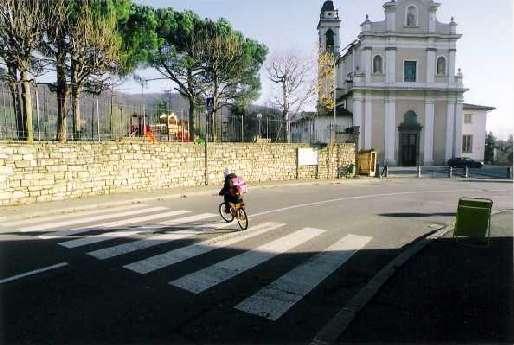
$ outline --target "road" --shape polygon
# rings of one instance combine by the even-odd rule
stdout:
[[[224,224],[217,213],[218,197],[213,195],[173,199],[157,199],[136,203],[130,200],[111,202],[104,200],[101,205],[82,203],[81,209],[68,213],[46,208],[30,219],[25,208],[4,218],[0,227],[0,343],[5,344],[276,344],[308,344],[322,327],[383,267],[415,239],[452,221],[458,198],[463,196],[493,198],[495,209],[512,209],[512,184],[497,182],[469,182],[441,179],[400,179],[396,180],[351,182],[344,184],[281,187],[251,190],[245,199],[251,224],[247,231],[238,231],[236,224]]]

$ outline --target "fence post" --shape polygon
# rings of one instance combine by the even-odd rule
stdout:
[[[2,91],[3,109],[4,122],[5,130],[5,135],[4,139],[6,139],[8,138],[7,131],[7,119],[6,104],[6,100],[5,91],[2,85]]]
[[[37,83],[35,89],[36,104],[37,122],[37,127],[38,131],[37,133],[38,137],[38,141],[41,141],[40,121],[40,110],[39,101],[38,88]]]
[[[449,165],[448,176],[450,178],[454,177],[453,176],[453,168],[450,166]]]
[[[101,141],[100,130],[100,121],[99,116],[100,118],[99,110],[99,106],[98,95],[96,98],[96,108],[97,130],[98,139],[99,143]]]
[[[92,104],[91,115],[91,141],[94,141],[94,121],[95,109],[95,105],[94,100]]]

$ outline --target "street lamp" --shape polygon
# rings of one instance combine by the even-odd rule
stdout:
[[[258,123],[258,136],[260,139],[261,135],[261,120],[263,115],[260,113],[258,113],[257,116],[259,122]]]

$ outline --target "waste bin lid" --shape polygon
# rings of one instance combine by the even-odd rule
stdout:
[[[460,199],[459,200],[459,206],[481,207],[491,209],[494,202],[490,199],[482,198],[462,198]]]

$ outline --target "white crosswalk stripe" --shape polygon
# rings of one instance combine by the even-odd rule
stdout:
[[[58,243],[62,246],[69,248],[76,248],[82,246],[101,242],[116,238],[126,237],[130,237],[148,230],[143,227],[139,227],[137,230],[116,232],[110,232],[92,236],[88,236],[78,239],[66,242]],[[167,218],[181,214],[187,211],[171,211],[171,212],[135,218],[130,219],[130,223],[138,223],[163,218]],[[196,216],[179,218],[174,220],[174,225],[183,224],[215,216],[212,214],[206,213]],[[108,227],[114,227],[119,225],[117,222],[116,225],[111,225]]]
[[[149,248],[162,244],[183,239],[192,238],[201,234],[205,231],[195,230],[180,230],[172,233],[155,235],[147,237],[147,238],[107,248],[97,250],[87,253],[88,254],[98,259],[103,260],[118,256],[127,254],[132,252]]]
[[[40,216],[51,220],[54,217],[64,217],[69,215],[72,213],[86,212],[89,210],[105,210],[111,207],[116,207],[126,205],[136,205],[134,204],[142,205],[142,201],[150,201],[154,199],[143,199],[139,200],[128,200],[95,204],[91,204],[65,208],[61,208],[57,210],[47,210],[31,212],[29,218],[25,215],[14,215],[7,217],[3,217],[6,221],[1,224],[7,227],[30,223],[34,223],[40,221]],[[2,220],[1,216],[0,220]]]
[[[300,230],[259,247],[228,259],[183,277],[171,282],[170,285],[181,288],[196,294],[200,293],[238,275],[271,259],[276,256],[289,250],[320,235],[325,231],[308,227]]]
[[[126,218],[121,220],[110,222],[90,224],[86,226],[81,226],[59,231],[57,231],[38,236],[41,239],[49,239],[77,235],[97,229],[105,229],[117,227],[155,219],[163,218],[161,213],[157,214],[153,214],[149,216],[136,217],[132,218]],[[169,209],[165,207],[152,207],[133,211],[111,214],[111,218],[119,218],[155,212],[166,211]],[[175,216],[189,211],[172,211]]]
[[[267,222],[255,225],[246,231],[230,230],[218,231],[238,224],[222,222],[201,223],[219,215],[212,213],[185,215],[191,211],[181,210],[170,210],[166,207],[137,204],[126,204],[108,209],[84,210],[73,215],[61,214],[55,217],[43,217],[11,222],[23,226],[17,230],[25,232],[55,230],[38,236],[40,238],[69,238],[58,245],[72,250],[87,245],[99,244],[113,239],[126,238],[125,243],[110,245],[106,243],[98,249],[88,251],[88,255],[100,260],[141,252],[156,246],[187,239],[194,239],[203,234],[201,241],[179,246],[160,254],[148,256],[122,266],[130,271],[143,275],[163,269],[220,249],[238,248],[238,244],[251,239],[255,239],[285,226],[284,223]],[[252,295],[248,294],[244,299],[233,307],[237,310],[273,321],[279,319],[301,301],[373,239],[368,236],[350,235],[345,236],[322,251],[296,266]],[[208,264],[196,271],[167,283],[195,294],[200,294],[224,282],[235,280],[237,276],[267,262],[277,256],[295,251],[295,248],[312,240],[326,232],[326,230],[311,228],[303,228],[275,239],[213,264]],[[153,233],[157,230],[175,228],[160,234]],[[70,236],[82,234],[86,236],[72,239]],[[206,240],[204,235],[214,235]],[[86,233],[96,231],[94,235]]]
[[[293,269],[256,293],[239,303],[235,308],[244,312],[257,315],[274,321],[278,319],[305,296],[342,265],[356,252],[364,247],[372,238],[365,236],[347,235],[324,251],[302,264]]]
[[[37,220],[37,224],[20,228],[18,228],[18,231],[22,232],[43,231],[71,225],[94,222],[119,217],[123,217],[134,214],[130,212],[130,210],[146,208],[148,206],[142,205],[136,205],[134,204],[110,209],[108,210],[97,210],[77,213],[73,215],[69,214],[64,216],[50,217],[44,217]],[[34,223],[36,219],[32,219],[29,223]],[[53,222],[45,223],[44,222],[51,220]],[[67,220],[57,221],[60,219],[65,219]],[[124,211],[126,212],[119,212]]]
[[[125,265],[124,267],[137,273],[146,274],[189,259],[209,252],[221,248],[228,247],[238,242],[259,236],[267,232],[283,227],[286,224],[270,223],[264,223],[253,227],[245,232],[236,232],[221,236],[205,241],[177,249],[161,254],[152,256],[143,260]]]

